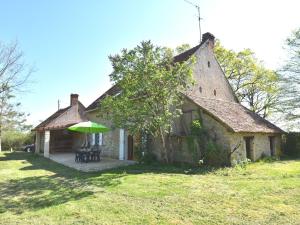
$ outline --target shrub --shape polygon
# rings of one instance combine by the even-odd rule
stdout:
[[[191,134],[194,136],[198,136],[200,135],[202,131],[202,127],[201,122],[198,118],[197,120],[193,120],[191,124]]]
[[[34,142],[34,134],[30,132],[24,133],[26,132],[16,131],[5,131],[4,133],[3,131],[2,142],[2,149],[6,150],[13,149],[19,149],[23,146],[29,144],[33,144]]]
[[[280,159],[278,157],[274,156],[270,156],[262,155],[260,159],[258,160],[261,162],[272,162],[277,161]]]
[[[144,150],[144,148],[139,147],[135,147],[134,151],[135,151],[134,153],[136,160],[140,163],[150,164],[156,161],[157,159],[155,155],[151,152],[147,151],[149,150]]]
[[[226,153],[222,147],[211,140],[209,140],[206,145],[204,153],[204,163],[207,165],[222,166],[226,165],[226,160],[227,156]]]
[[[300,156],[300,133],[296,132],[290,132],[292,133],[288,133],[285,138],[285,143],[283,145],[283,150],[284,154],[290,156],[295,157]]]

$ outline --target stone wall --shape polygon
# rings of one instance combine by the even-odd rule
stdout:
[[[252,133],[235,133],[233,132],[223,124],[199,108],[197,105],[190,101],[186,100],[183,105],[182,109],[184,114],[174,122],[173,129],[173,137],[171,137],[174,160],[175,161],[194,163],[193,152],[189,148],[187,137],[190,133],[190,128],[192,120],[199,118],[199,112],[202,120],[202,125],[208,132],[211,139],[217,143],[228,154],[238,146],[238,148],[231,156],[231,162],[246,160],[246,150],[244,137],[253,136],[253,160],[257,160],[263,156],[271,156],[269,136],[275,136],[274,142],[275,154],[279,155],[281,151],[281,134]],[[151,146],[151,150],[160,160],[160,152],[161,144],[159,140],[155,140],[152,138],[150,146]]]
[[[121,129],[113,128],[108,132],[102,134],[104,135],[102,136],[103,140],[102,154],[104,157],[108,157],[112,158],[119,159],[119,130]],[[97,117],[97,112],[95,111],[89,111],[91,112],[87,112],[86,117],[87,115],[88,120],[98,123],[102,124],[108,127],[111,127],[111,123],[107,121],[102,120],[101,118]]]
[[[196,62],[193,69],[193,73],[196,84],[190,91],[189,94],[196,96],[215,99],[218,99],[226,101],[236,101],[232,90],[221,68],[214,55],[213,48],[209,44],[209,42],[206,42],[195,52]]]
[[[246,158],[246,148],[245,144],[244,137],[253,137],[252,147],[253,149],[252,157],[254,158],[250,159],[255,161],[257,160],[263,156],[271,156],[270,142],[269,139],[270,136],[274,136],[274,143],[275,155],[278,156],[281,154],[281,135],[279,134],[274,134],[252,133],[235,133],[230,136],[230,145],[232,150],[237,146],[239,146],[237,150],[233,153],[231,157],[231,161],[237,161],[245,160]]]
[[[195,141],[193,148],[197,149],[190,149],[191,147],[189,143],[191,141],[188,137],[191,133],[190,129],[192,121],[196,119],[202,118],[202,125],[208,132],[210,136],[218,145],[222,146],[224,151],[228,151],[230,148],[230,141],[229,137],[231,134],[225,127],[209,115],[205,113],[194,103],[186,99],[182,107],[183,115],[179,118],[175,120],[173,125],[172,131],[173,131],[169,141],[168,139],[168,146],[171,146],[170,150],[172,151],[173,159],[176,162],[180,162],[195,163],[196,161],[201,159],[201,152],[204,150],[199,147]],[[156,155],[159,160],[162,158],[160,156],[161,142],[153,138],[152,137],[150,147],[151,145],[151,151]],[[195,160],[195,151],[198,153],[196,154],[199,158]]]
[[[193,156],[193,151],[189,148],[188,141],[186,136],[171,136],[167,142],[167,145],[172,151],[173,162],[190,163],[195,163],[195,160]],[[151,137],[148,141],[150,142],[148,145],[150,152],[154,154],[159,162],[160,160],[161,162],[161,151],[162,145],[160,139]]]

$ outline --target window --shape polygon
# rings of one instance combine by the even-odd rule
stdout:
[[[216,90],[214,90],[214,96],[216,96]]]
[[[200,85],[199,90],[199,92],[202,93],[202,87]]]
[[[95,133],[94,135],[93,133],[92,140],[92,144],[95,145],[103,145],[103,134],[101,133]]]
[[[208,68],[210,68],[211,64],[209,60],[208,63]]]
[[[95,145],[99,145],[99,134],[97,132],[95,135]]]

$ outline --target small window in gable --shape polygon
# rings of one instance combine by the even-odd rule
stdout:
[[[214,96],[216,96],[216,90],[214,90]]]
[[[210,68],[211,64],[209,60],[208,63],[208,68]]]
[[[202,87],[200,85],[199,90],[199,92],[202,93]]]

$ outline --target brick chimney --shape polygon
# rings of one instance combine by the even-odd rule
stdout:
[[[78,104],[78,96],[80,95],[76,94],[71,94],[70,97],[70,105],[72,106],[76,104]]]
[[[208,39],[209,43],[208,41],[209,45],[212,49],[214,48],[215,40],[215,36],[212,34],[208,32],[206,34],[205,32],[202,36],[202,40],[201,44],[205,43]]]

